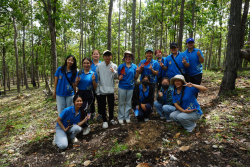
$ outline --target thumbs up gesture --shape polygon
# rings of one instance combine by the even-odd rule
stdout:
[[[197,55],[200,56],[201,56],[200,51],[201,50],[198,50]]]

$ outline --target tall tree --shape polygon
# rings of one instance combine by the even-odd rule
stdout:
[[[194,28],[194,21],[195,7],[195,0],[193,0],[192,11],[192,21],[191,25],[192,23],[192,28],[190,34],[190,38],[193,38],[194,30],[193,32]]]
[[[113,0],[110,0],[109,8],[108,23],[108,45],[107,49],[110,50],[111,50],[111,45],[112,35],[112,31],[111,27],[112,21],[111,23],[112,19],[112,14],[113,4]]]
[[[140,50],[141,40],[140,42],[141,35],[140,37],[141,33],[140,27],[141,19],[141,0],[140,1],[139,14],[139,19],[138,32],[138,60],[136,61],[140,62]]]
[[[178,43],[179,50],[181,53],[182,49],[182,43],[183,35],[184,21],[184,6],[185,0],[182,0],[181,5],[180,21],[179,38]]]
[[[228,40],[227,49],[227,53],[225,63],[225,69],[224,74],[220,88],[219,95],[220,95],[230,90],[234,90],[235,88],[235,82],[237,77],[238,63],[240,47],[239,43],[240,43],[241,20],[241,16],[242,0],[231,0],[230,14],[229,25]]]
[[[119,24],[118,37],[118,65],[120,65],[120,20],[121,8],[121,4],[120,0],[119,1]]]
[[[135,54],[135,25],[136,11],[136,0],[133,0],[132,16],[132,53]],[[135,59],[133,59],[133,63],[135,63]]]

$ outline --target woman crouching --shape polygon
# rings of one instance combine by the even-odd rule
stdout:
[[[177,110],[171,113],[170,116],[171,119],[176,122],[187,130],[187,132],[192,132],[196,125],[195,121],[199,120],[200,119],[203,112],[202,111],[195,97],[195,93],[196,94],[200,91],[205,91],[208,89],[207,88],[203,86],[190,83],[186,83],[183,75],[175,75],[172,79],[171,77],[170,84],[175,86],[174,87],[174,91],[172,93],[173,102]]]
[[[85,119],[81,121],[80,120],[81,116],[81,112],[80,109],[83,103],[82,99],[79,95],[75,95],[73,99],[74,106],[72,106],[65,108],[56,120],[57,122],[57,124],[55,128],[56,129],[56,133],[54,136],[53,145],[57,145],[60,149],[66,149],[68,146],[68,141],[74,143],[78,141],[76,137],[77,134],[81,132],[82,128],[81,127],[90,117],[89,115],[85,117]]]

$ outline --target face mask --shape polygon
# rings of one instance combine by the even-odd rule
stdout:
[[[168,89],[169,87],[169,85],[163,84],[162,85],[163,90],[164,89]]]
[[[149,85],[149,82],[145,81],[142,81],[142,83],[145,87]]]

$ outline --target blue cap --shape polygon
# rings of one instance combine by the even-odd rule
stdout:
[[[194,42],[194,39],[192,38],[188,38],[186,41],[186,43],[190,42]]]
[[[149,51],[153,52],[153,49],[151,48],[146,48],[145,50],[145,54],[148,50]]]

